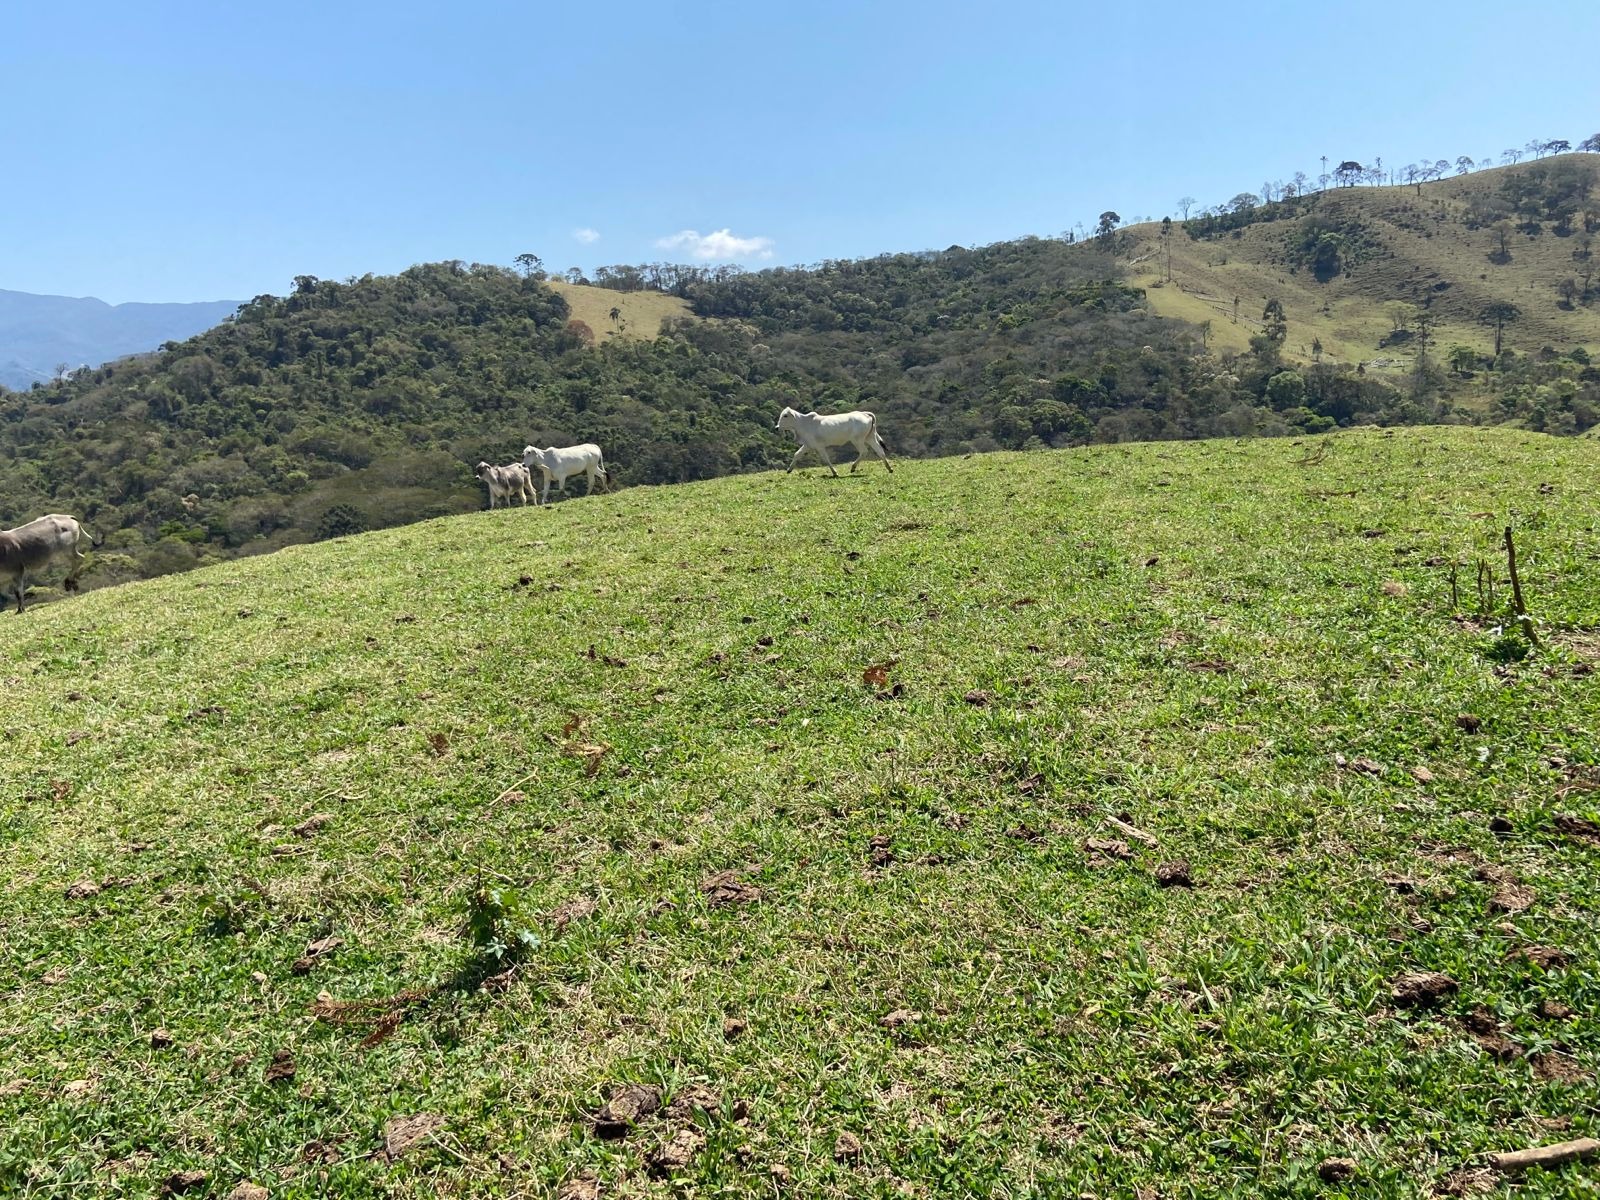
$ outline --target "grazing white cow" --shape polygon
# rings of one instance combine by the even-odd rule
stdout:
[[[9,581],[16,599],[18,613],[24,612],[24,599],[27,586],[26,573],[42,571],[56,556],[72,559],[65,582],[65,589],[70,592],[78,590],[78,575],[86,558],[78,548],[81,537],[88,536],[91,545],[100,545],[73,517],[62,514],[50,514],[10,530],[0,531],[0,581]]]
[[[486,462],[480,462],[475,469],[475,474],[488,488],[490,509],[494,509],[497,498],[509,507],[512,497],[520,498],[524,506],[534,497],[531,476],[527,468],[522,463],[515,463],[504,466],[492,466]]]
[[[596,478],[600,479],[604,490],[611,490],[609,476],[604,464],[600,447],[592,442],[559,449],[550,447],[541,449],[530,445],[524,448],[523,464],[530,469],[539,469],[543,478],[542,503],[547,503],[552,479],[556,482],[558,490],[564,492],[567,478],[578,473],[586,473],[588,481],[586,494],[592,494]]]
[[[892,472],[883,441],[877,431],[875,413],[860,411],[824,416],[814,412],[801,413],[790,407],[784,407],[778,419],[775,429],[792,431],[801,443],[786,471],[791,472],[807,449],[811,450],[836,478],[838,474],[826,449],[831,446],[854,445],[858,456],[850,469],[853,474],[869,451],[876,454]]]

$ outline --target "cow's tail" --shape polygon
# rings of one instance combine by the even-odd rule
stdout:
[[[104,546],[104,538],[96,538],[91,531],[80,523],[79,529],[88,539],[92,548],[98,549]]]
[[[876,423],[876,415],[870,413],[872,434],[876,446],[882,453],[887,454],[887,447],[878,430]]]

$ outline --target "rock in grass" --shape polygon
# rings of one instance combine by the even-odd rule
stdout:
[[[854,1164],[862,1158],[863,1148],[859,1139],[849,1132],[841,1132],[836,1139],[833,1150],[833,1157],[840,1163]]]

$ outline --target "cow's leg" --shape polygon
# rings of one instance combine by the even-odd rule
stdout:
[[[832,476],[837,478],[838,474],[832,462],[826,446],[819,443],[815,448],[818,456],[828,468]]]
[[[806,452],[809,447],[802,445],[795,453],[792,458],[789,466],[785,472],[790,474],[798,464],[800,459]]]
[[[885,446],[881,438],[874,429],[871,438],[871,446],[873,450],[884,464],[890,473],[894,471],[888,459]]]
[[[17,603],[17,611],[20,615],[24,610],[24,599],[26,590],[26,586],[25,572],[19,571],[16,577],[15,584],[15,592]]]
[[[596,470],[593,466],[589,466],[586,470],[587,482],[587,488],[586,495],[592,495],[594,488],[596,474]]]

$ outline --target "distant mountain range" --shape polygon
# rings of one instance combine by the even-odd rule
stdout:
[[[0,385],[19,391],[54,377],[62,363],[72,370],[85,365],[96,366],[119,357],[157,350],[164,342],[185,340],[214,326],[233,313],[240,304],[234,301],[190,303],[126,303],[113,306],[97,299],[38,295],[0,289]]]

